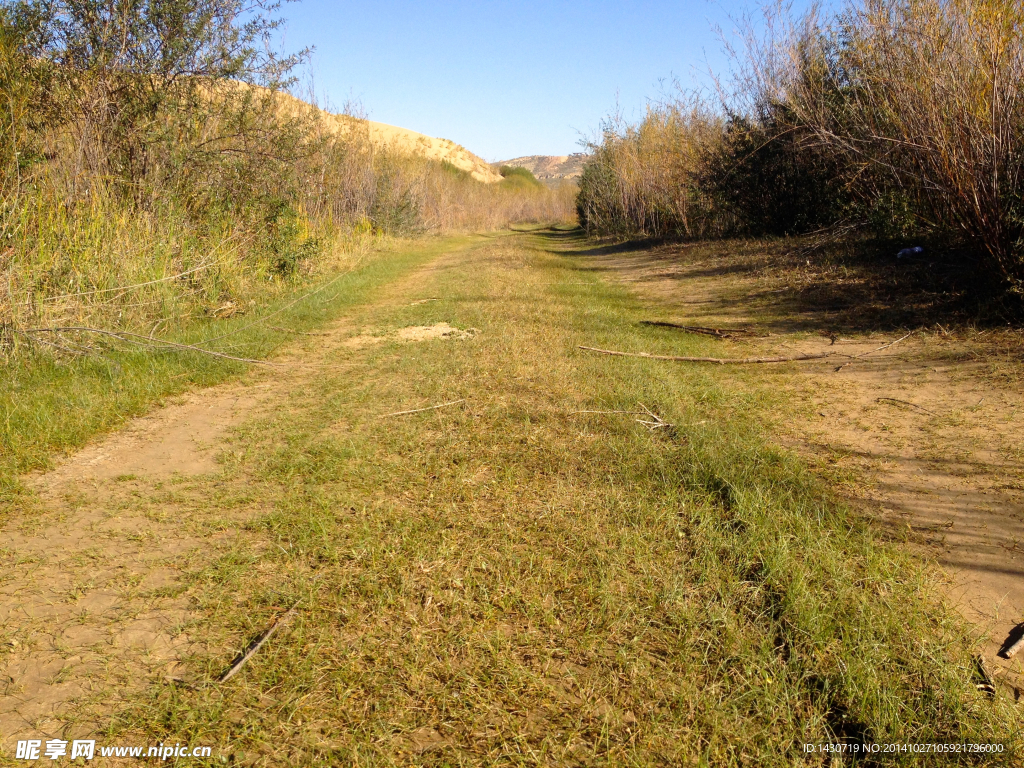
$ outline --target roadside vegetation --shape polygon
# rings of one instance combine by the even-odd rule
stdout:
[[[572,191],[513,184],[484,184],[455,167],[371,142],[365,122],[354,115],[331,115],[292,96],[305,54],[273,54],[279,4],[253,0],[150,0],[140,3],[13,1],[0,4],[0,358],[6,364],[1,444],[7,470],[26,468],[22,446],[45,435],[64,436],[49,447],[72,445],[109,419],[80,402],[78,427],[67,421],[50,430],[54,415],[33,411],[14,380],[58,387],[107,368],[113,350],[131,348],[160,369],[164,357],[183,354],[165,343],[183,341],[239,357],[238,336],[221,325],[252,321],[405,237],[505,228],[514,223],[567,220],[572,214]],[[144,376],[133,381],[143,403],[160,393]],[[108,394],[101,411],[121,398]]]
[[[916,245],[959,254],[963,270],[986,272],[1005,292],[1024,294],[1024,24],[1024,8],[1013,0],[866,0],[850,3],[834,16],[816,8],[800,19],[769,11],[756,33],[751,28],[734,51],[732,79],[722,79],[715,96],[689,91],[651,107],[637,126],[612,118],[591,150],[578,197],[579,219],[590,233],[628,236],[689,238],[813,234],[820,240],[867,238],[899,248]]]

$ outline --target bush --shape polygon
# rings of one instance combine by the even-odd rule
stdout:
[[[736,91],[716,109],[705,109],[697,95],[683,94],[677,102],[654,106],[637,126],[607,125],[585,168],[577,204],[580,219],[590,232],[622,235],[696,237],[730,234],[796,234],[839,225],[860,225],[884,240],[926,235],[933,241],[968,246],[987,254],[989,266],[1016,292],[1024,291],[1024,7],[1017,0],[868,0],[823,24],[813,13],[790,24],[781,40],[770,17],[765,40],[747,39],[746,57],[738,61]]]

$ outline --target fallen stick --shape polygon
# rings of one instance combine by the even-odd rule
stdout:
[[[816,353],[788,356],[757,358],[719,358],[658,355],[640,352],[636,353],[608,350],[579,345],[580,349],[586,350],[608,355],[634,357],[681,362],[698,362],[718,364],[753,364],[776,363],[809,360],[825,358],[830,356],[834,353]]]
[[[1021,636],[1011,645],[1002,652],[1002,656],[1007,659],[1010,659],[1024,647],[1024,632],[1022,632]]]
[[[444,403],[438,405],[421,408],[383,414],[379,418],[391,417],[410,414],[438,409],[465,402],[465,399],[458,400]]]
[[[653,412],[643,404],[641,402],[639,405],[650,418],[654,420],[650,421],[646,421],[642,419],[636,419],[637,422],[645,426],[650,430],[653,430],[661,428],[672,428],[674,425],[664,421],[662,418]]]
[[[237,658],[229,669],[219,678],[217,682],[222,683],[227,681],[239,671],[260,649],[295,611],[299,604],[298,602],[268,629],[263,633]]]
[[[747,329],[729,329],[725,330],[707,327],[693,326],[684,325],[665,321],[652,321],[642,320],[639,324],[649,326],[674,328],[697,334],[709,335],[721,338],[728,338],[734,335],[753,335],[754,331]]]
[[[852,359],[842,364],[835,369],[835,372],[838,372],[848,365],[866,356],[890,347],[904,340],[913,334],[913,330],[902,337],[896,340],[883,345],[877,348],[853,357]]]
[[[895,398],[885,397],[878,397],[875,402],[886,402],[897,403],[910,406],[930,415],[937,415],[936,413],[911,402]]]

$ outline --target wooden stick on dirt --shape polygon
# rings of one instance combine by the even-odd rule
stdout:
[[[384,414],[382,414],[379,418],[398,416],[434,410],[465,402],[465,399],[459,399],[459,400],[448,402],[433,406]]]
[[[890,342],[870,351],[855,356],[850,360],[842,364],[835,369],[835,372],[839,372],[845,367],[866,356],[890,347],[904,340],[915,333],[911,331],[897,340]]]
[[[911,402],[895,398],[887,397],[878,397],[875,402],[888,402],[901,404],[909,406],[931,415],[937,415],[936,413]]]
[[[1002,653],[1003,657],[1007,659],[1011,658],[1022,649],[1024,649],[1024,632],[1022,632],[1021,636]]]
[[[639,324],[649,326],[674,328],[697,334],[709,335],[721,338],[729,338],[734,335],[753,335],[754,331],[750,329],[719,329],[707,327],[693,326],[684,325],[665,321],[654,321],[642,320]]]
[[[680,362],[698,362],[718,364],[753,364],[776,363],[819,359],[828,357],[834,354],[829,352],[804,354],[799,355],[761,358],[722,358],[658,355],[640,352],[636,353],[608,350],[579,345],[580,349],[586,350],[608,355],[644,358]]]
[[[225,682],[237,673],[260,649],[286,621],[295,611],[299,604],[300,600],[276,622],[256,639],[235,661],[232,665],[217,681],[221,683]]]

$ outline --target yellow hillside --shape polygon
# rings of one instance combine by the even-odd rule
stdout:
[[[451,140],[431,137],[414,131],[373,121],[367,121],[371,140],[376,143],[389,145],[397,149],[404,150],[429,158],[448,162],[469,173],[480,182],[499,182],[502,177],[487,163],[482,159]]]
[[[326,126],[334,130],[347,131],[360,128],[367,130],[369,138],[373,143],[438,161],[446,161],[480,181],[490,183],[501,181],[502,177],[489,163],[451,140],[433,137],[407,129],[386,124],[328,112],[287,94],[279,94],[285,101],[285,110],[309,108],[316,110]]]

